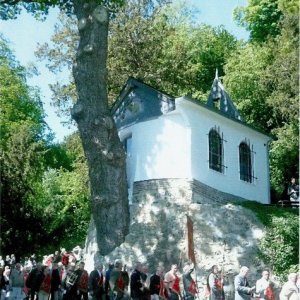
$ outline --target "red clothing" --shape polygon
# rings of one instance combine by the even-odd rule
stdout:
[[[64,253],[62,257],[62,260],[61,261],[64,266],[67,266],[69,262],[69,254],[68,253]]]
[[[180,284],[180,278],[176,275],[175,274],[175,279],[172,287],[171,287],[176,293],[180,293],[180,287],[179,282]]]
[[[88,281],[89,277],[87,271],[85,270],[84,269],[80,277],[78,284],[78,289],[82,291],[87,292],[88,290]]]
[[[195,296],[197,292],[197,288],[196,284],[194,280],[192,280],[188,288],[188,292]]]
[[[51,289],[51,278],[50,274],[47,274],[44,279],[41,285],[40,290],[45,292],[49,294]]]
[[[26,285],[26,281],[29,275],[29,273],[28,272],[24,272],[24,284],[25,282],[23,290],[26,296],[28,295],[29,291],[29,289]]]
[[[167,291],[165,287],[163,279],[160,279],[159,292],[159,297],[163,299],[168,299],[168,296]]]
[[[122,277],[122,276],[121,272],[120,275],[116,282],[116,285],[119,290],[124,291],[125,287],[125,285],[124,281]]]

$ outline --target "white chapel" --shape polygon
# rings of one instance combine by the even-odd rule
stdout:
[[[136,187],[141,183],[174,179],[186,180],[203,191],[213,194],[220,193],[228,199],[233,198],[252,200],[265,204],[270,203],[269,164],[268,148],[271,138],[266,134],[251,127],[244,122],[217,75],[216,74],[206,105],[187,96],[176,98],[156,90],[148,85],[133,78],[129,78],[112,108],[112,113],[118,129],[120,138],[124,145],[127,155],[127,169],[129,201],[131,201]]]

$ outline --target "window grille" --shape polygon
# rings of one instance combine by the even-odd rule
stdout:
[[[240,174],[240,179],[247,182],[252,183],[253,183],[256,178],[254,175],[253,164],[253,160],[255,152],[250,147],[249,142],[241,142],[239,146],[239,154]]]
[[[223,160],[223,140],[224,142],[223,135],[221,138],[221,136],[216,129],[211,129],[209,133],[209,168],[219,172],[224,173],[225,165],[224,167]]]

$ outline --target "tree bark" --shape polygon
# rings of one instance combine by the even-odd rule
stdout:
[[[101,255],[106,255],[123,242],[128,231],[129,221],[129,207],[128,203],[125,155],[117,130],[108,108],[107,85],[107,47],[109,14],[106,8],[98,5],[95,1],[74,0],[74,10],[78,20],[78,26],[80,38],[73,70],[78,97],[78,101],[74,106],[71,113],[77,123],[89,169],[92,214],[96,225],[98,246]]]

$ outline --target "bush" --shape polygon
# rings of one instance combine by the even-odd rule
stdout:
[[[286,280],[288,273],[299,269],[299,264],[298,260],[299,256],[299,243],[298,239],[299,235],[299,209],[290,208],[272,207],[263,205],[256,202],[251,201],[240,204],[243,206],[253,211],[261,222],[266,226],[266,234],[261,240],[259,245],[260,251],[260,256],[266,264],[267,264],[271,267],[274,274],[282,281]]]

